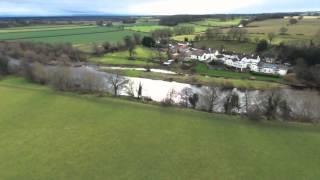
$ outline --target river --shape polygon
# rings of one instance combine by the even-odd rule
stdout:
[[[196,86],[184,83],[172,82],[142,78],[128,77],[123,77],[130,81],[133,89],[138,90],[140,83],[142,86],[142,96],[147,97],[157,102],[162,102],[167,97],[169,92],[175,91],[175,96],[173,99],[175,103],[179,103],[181,99],[179,95],[184,88],[191,88],[193,93],[199,94],[199,101],[197,105],[197,109],[208,109],[208,90],[211,87],[203,86]],[[318,91],[312,90],[297,90],[289,88],[284,88],[275,90],[281,94],[282,98],[286,100],[289,106],[292,110],[295,113],[320,119],[320,96]],[[228,89],[221,87],[215,87],[217,94],[217,98],[214,104],[213,109],[214,112],[223,112],[225,99],[231,93],[237,94],[239,96],[240,108],[236,113],[242,113],[246,111],[246,104],[252,105],[262,103],[261,101],[266,94],[271,93],[271,90],[264,91],[258,90],[240,90],[236,88]],[[83,78],[83,73],[90,72],[103,79],[104,86],[105,91],[112,93],[112,88],[108,80],[114,74],[99,71],[97,67],[91,66],[85,66],[81,67],[71,67],[71,73],[75,80]],[[46,66],[46,71],[53,73],[55,72],[56,66]],[[125,87],[120,91],[120,95],[127,96],[128,94]],[[154,69],[155,72],[173,73],[175,72]],[[9,64],[16,66],[19,64],[15,61],[14,61]]]

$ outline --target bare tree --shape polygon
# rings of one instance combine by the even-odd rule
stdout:
[[[129,79],[126,89],[126,91],[129,96],[133,98],[135,97],[135,95],[134,82],[130,80]]]
[[[135,58],[134,55],[135,57],[135,52],[134,50],[136,46],[135,40],[133,40],[133,38],[129,36],[127,36],[124,38],[124,42],[127,49],[129,53],[129,59],[133,59]]]
[[[168,93],[165,99],[163,99],[162,104],[164,106],[170,106],[174,105],[175,101],[174,103],[174,99],[177,95],[176,91],[173,89],[171,89]]]
[[[196,109],[199,99],[199,95],[195,93],[196,94],[193,94],[190,98],[189,96],[189,101],[192,106],[193,109]]]
[[[136,32],[133,36],[135,43],[136,44],[138,45],[141,44],[142,40],[141,34],[137,33]]]
[[[101,95],[102,95],[104,88],[104,81],[103,77],[96,73],[96,72],[85,70],[87,71],[82,72],[80,81],[81,81],[79,85],[80,85],[79,90],[81,90],[85,92],[89,92],[98,93]]]
[[[121,90],[127,85],[128,81],[127,79],[123,77],[118,74],[114,74],[116,75],[111,75],[108,80],[108,81],[111,85],[113,89],[114,96],[118,96],[119,91]]]
[[[143,86],[141,82],[140,81],[139,86],[137,92],[137,97],[139,100],[142,96]]]
[[[179,94],[181,101],[181,105],[187,108],[189,107],[189,100],[193,95],[193,90],[190,88],[184,88]]]
[[[268,120],[276,120],[279,114],[279,110],[280,112],[281,110],[280,106],[285,102],[285,100],[281,94],[278,90],[271,90],[273,91],[268,92],[265,97],[263,101],[263,106],[264,114]],[[287,108],[286,106],[285,108]]]
[[[71,71],[70,67],[63,66],[59,66],[57,67],[56,67],[55,71],[49,75],[50,83],[53,87],[53,88],[57,90],[64,91],[73,90],[73,82],[72,78]]]
[[[34,82],[38,83],[43,84],[47,83],[48,79],[48,74],[43,65],[38,62],[33,63],[30,67],[31,67],[32,79]]]
[[[234,113],[238,111],[239,111],[240,107],[240,102],[238,94],[231,92],[230,94],[226,96],[224,104],[224,107],[225,113],[229,114]]]
[[[209,112],[213,112],[213,109],[216,104],[217,104],[218,96],[218,88],[213,87],[210,87],[202,89],[201,99],[202,105],[202,109],[204,109]]]
[[[269,34],[268,32],[268,37],[270,44],[271,44],[276,35],[275,33],[271,32]]]
[[[244,103],[245,113],[248,113],[250,105],[250,95],[248,90],[246,90],[244,94]]]

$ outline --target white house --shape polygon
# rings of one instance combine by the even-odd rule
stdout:
[[[197,51],[193,51],[190,57],[192,60],[205,61],[210,61],[214,60],[216,56],[214,54],[206,52],[207,51],[199,50],[195,50]]]
[[[261,73],[270,74],[284,76],[288,73],[288,68],[284,66],[275,64],[265,63],[260,63],[259,66],[259,71],[257,71]]]

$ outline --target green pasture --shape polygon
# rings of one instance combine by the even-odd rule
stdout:
[[[239,117],[205,113],[188,110],[148,105],[108,97],[104,98],[55,92],[45,87],[30,84],[19,78],[8,78],[0,82],[0,129],[0,161],[0,179],[23,179],[27,180],[58,179],[72,180],[135,179],[140,180],[159,179],[193,179],[197,180],[218,179],[244,179],[248,180],[265,179],[281,180],[285,179],[298,180],[302,179],[317,180],[320,175],[318,168],[320,157],[318,151],[320,147],[320,137],[319,128],[311,125],[272,123],[253,123]]]

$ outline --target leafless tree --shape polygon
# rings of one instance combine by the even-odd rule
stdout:
[[[244,104],[245,112],[248,113],[250,105],[250,95],[248,90],[246,90],[244,94]]]
[[[126,92],[130,97],[134,98],[135,96],[134,82],[129,80],[127,84],[126,91]]]
[[[231,92],[230,94],[225,97],[224,108],[226,114],[229,114],[238,112],[240,108],[240,102],[239,95],[235,93]]]
[[[190,97],[194,96],[193,95],[193,90],[190,88],[184,88],[179,94],[181,101],[181,105],[187,108],[189,107],[189,101]]]
[[[162,105],[167,106],[169,106],[174,105],[175,101],[174,103],[174,99],[177,95],[176,91],[173,89],[171,89],[168,93],[165,99],[164,100],[163,98]]]
[[[113,89],[114,96],[118,96],[119,91],[123,89],[127,84],[128,83],[128,79],[127,79],[123,77],[118,74],[114,74],[116,75],[111,75],[108,80],[108,81],[111,85]]]
[[[70,67],[63,66],[59,66],[58,68],[57,66],[53,73],[50,73],[49,78],[50,84],[52,85],[54,89],[58,90],[63,91],[73,90],[73,83],[71,71]]]
[[[33,81],[37,83],[43,84],[47,83],[48,79],[48,75],[47,71],[46,71],[44,66],[40,63],[38,62],[33,63],[31,66],[30,65],[32,76],[32,81]]]
[[[201,98],[202,105],[202,109],[204,109],[209,112],[213,112],[213,110],[214,106],[218,103],[217,101],[219,97],[218,94],[218,88],[214,87],[210,87],[202,89]]]
[[[80,89],[81,90],[87,92],[99,93],[100,95],[103,93],[104,89],[104,81],[103,77],[96,73],[96,72],[85,70],[87,71],[82,72],[81,76]]]
[[[139,86],[137,90],[137,98],[140,99],[142,97],[143,87],[142,83],[140,81]]]

